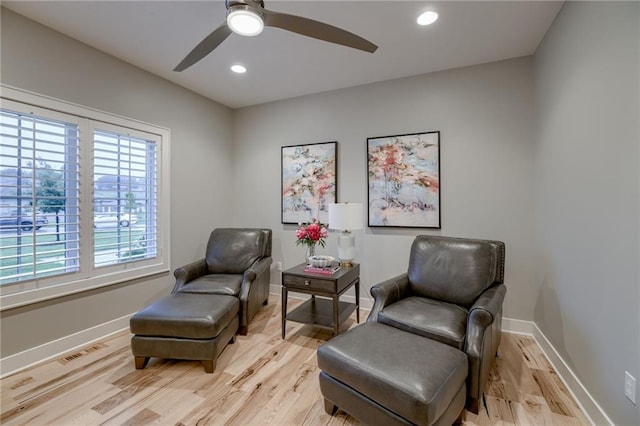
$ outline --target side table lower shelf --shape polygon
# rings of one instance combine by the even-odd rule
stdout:
[[[302,304],[290,312],[286,314],[286,320],[303,323],[307,323],[326,328],[334,329],[333,314],[333,301],[329,299],[317,297],[313,297]],[[338,303],[339,309],[339,324],[341,324],[356,310],[356,305],[352,303],[342,301]]]

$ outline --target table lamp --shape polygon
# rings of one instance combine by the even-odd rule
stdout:
[[[353,261],[355,257],[355,236],[349,231],[363,228],[362,211],[362,203],[329,203],[329,229],[341,230],[341,232],[338,238],[338,258],[342,267],[349,267],[353,265]]]

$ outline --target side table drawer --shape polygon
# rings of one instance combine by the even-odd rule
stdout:
[[[283,284],[290,288],[298,288],[310,290],[315,290],[325,292],[332,292],[332,293],[336,291],[336,283],[332,280],[327,280],[312,278],[307,278],[285,274],[283,274]]]

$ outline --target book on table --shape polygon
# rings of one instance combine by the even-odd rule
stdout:
[[[326,275],[331,275],[338,271],[341,268],[339,263],[335,263],[326,267],[314,267],[310,265],[307,265],[304,269],[304,271],[310,273],[314,273]]]

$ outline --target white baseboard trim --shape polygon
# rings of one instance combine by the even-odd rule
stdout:
[[[601,407],[588,391],[548,339],[542,332],[534,322],[507,318],[503,318],[502,329],[506,332],[531,335],[536,341],[549,362],[553,367],[556,372],[583,412],[590,421],[592,425],[614,425],[613,421],[609,418]]]
[[[535,325],[534,322],[515,319],[507,318],[503,317],[502,322],[502,330],[507,332],[520,334],[533,335]]]
[[[129,328],[129,320],[133,313],[110,321],[52,341],[0,359],[0,378],[19,372],[32,366],[57,357],[64,353],[68,352],[80,347],[85,346],[95,341],[101,340],[108,336]]]

